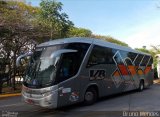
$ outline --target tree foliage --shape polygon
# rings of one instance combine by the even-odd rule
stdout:
[[[19,2],[6,2],[2,1],[4,2],[0,2],[1,21],[1,25],[0,30],[1,30],[0,37],[0,46],[2,47],[0,50],[1,61],[4,63],[3,60],[5,61],[9,61],[6,63],[8,64],[10,69],[12,69],[13,75],[13,84],[15,87],[14,78],[16,74],[16,60],[17,56],[23,52],[26,52],[33,49],[34,43],[35,42],[33,39],[32,35],[34,35],[32,31],[32,26],[30,20],[32,17],[30,16],[33,16],[32,12],[34,9],[35,8],[26,5],[26,4]]]
[[[70,27],[74,25],[73,24],[68,18],[68,15],[66,13],[62,12],[62,4],[61,2],[57,2],[53,0],[42,0],[42,2],[40,4],[40,9],[39,16],[41,23],[48,25],[49,25],[51,32],[51,38],[56,39],[54,38],[59,38],[66,37]]]
[[[92,33],[89,29],[82,28],[72,27],[71,27],[68,32],[68,37],[91,37]]]
[[[149,53],[150,55],[151,52],[145,48],[136,48],[134,49],[145,53]]]
[[[40,16],[44,15],[43,11],[45,11],[47,7],[49,6],[45,7],[46,1],[42,1],[41,6],[40,8],[33,7],[21,2],[11,2],[0,1],[0,48],[0,59],[1,65],[5,64],[9,65],[9,68],[13,70],[13,84],[15,87],[14,79],[15,81],[15,76],[17,72],[16,64],[16,60],[19,55],[32,50],[37,43],[42,43],[40,42],[46,41],[48,41],[44,39],[49,39],[50,35],[50,27],[48,27],[49,24],[53,24],[55,28],[53,28],[55,32],[61,32],[59,33],[54,33],[53,36],[55,38],[57,37],[61,37],[65,36],[71,24],[71,22],[66,18],[68,18],[66,14],[65,13],[61,13],[60,15],[59,11],[61,10],[61,4],[58,3],[53,1],[52,3],[48,3],[53,6],[55,3],[55,7],[57,4],[57,9],[48,9],[55,12],[57,14],[53,14],[50,18],[52,19],[47,22],[44,22],[45,17],[41,18]],[[9,62],[5,63],[3,63],[7,61]],[[5,68],[4,71],[5,73]]]
[[[128,47],[128,43],[127,45],[126,43],[113,38],[114,37],[109,36],[105,36],[97,35],[92,35],[92,37],[102,39],[109,42],[114,43],[119,45]]]

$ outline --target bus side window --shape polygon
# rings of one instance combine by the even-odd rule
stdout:
[[[74,43],[70,43],[72,44],[68,44],[66,47],[67,49],[71,49],[76,50],[78,51],[76,52],[63,53],[61,57],[61,61],[59,67],[57,71],[57,80],[56,82],[58,83],[66,80],[76,75],[77,74],[81,64],[82,64],[82,62],[87,51],[89,47],[89,44],[84,44]]]
[[[153,62],[153,60],[152,55],[149,61],[148,66],[152,66]]]
[[[115,56],[116,50],[115,49],[109,48],[105,48],[106,54],[106,63],[109,64],[115,64],[114,60],[113,59],[114,54]]]
[[[75,54],[77,53],[65,53],[64,55],[63,53],[62,61],[60,67],[60,71],[59,76],[62,81],[67,79],[71,77],[76,74],[74,67],[75,69],[77,65],[76,62]]]
[[[150,56],[145,56],[143,59],[143,60],[140,66],[146,66],[148,63],[150,59]]]
[[[86,67],[89,67],[100,64],[114,64],[114,62],[112,58],[114,54],[113,50],[112,49],[112,48],[103,47],[95,45],[93,48],[92,52],[91,53]]]
[[[144,55],[140,54],[139,54],[135,61],[135,66],[139,66],[142,60]]]
[[[69,73],[72,61],[70,59],[69,61],[69,57],[68,59],[67,57],[63,59],[60,73],[60,77],[65,77],[65,78],[69,77]]]
[[[131,52],[130,52],[129,51],[128,56],[131,60],[133,63],[135,59],[137,55],[138,54]]]
[[[89,58],[89,60],[87,64],[87,68],[88,67],[99,64],[104,64],[105,62],[105,58],[104,54],[105,56],[104,47],[96,46],[94,46]]]

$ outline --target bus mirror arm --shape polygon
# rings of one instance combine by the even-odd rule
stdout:
[[[59,56],[60,54],[73,52],[77,52],[77,50],[69,49],[62,49],[58,50],[54,52],[50,55],[50,58],[54,59],[52,58]]]
[[[30,56],[34,53],[30,52],[32,53],[26,53],[22,55],[19,56],[16,60],[16,65],[17,67],[20,66],[20,60],[23,58],[27,56]]]

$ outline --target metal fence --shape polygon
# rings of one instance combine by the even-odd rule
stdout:
[[[5,85],[5,87],[12,87],[14,90],[17,84],[21,84],[23,82],[24,70],[22,69],[16,69],[14,72],[14,69],[11,69],[6,72],[5,67],[3,69],[1,66],[0,75],[0,92],[1,94],[4,87],[4,83]]]

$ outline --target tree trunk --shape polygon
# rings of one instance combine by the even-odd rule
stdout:
[[[3,84],[2,79],[0,76],[0,95],[2,92],[2,88]]]
[[[13,72],[12,85],[14,90],[16,90],[16,85],[15,87],[16,81],[15,83],[16,71],[16,52],[14,52],[13,61]]]

